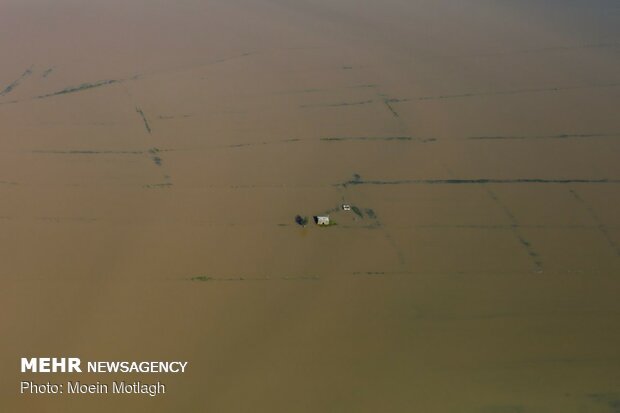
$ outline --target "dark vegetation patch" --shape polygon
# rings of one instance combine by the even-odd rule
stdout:
[[[620,413],[620,393],[601,393],[599,394],[589,394],[588,397],[595,402],[600,403],[605,405],[609,408],[611,413]]]
[[[158,154],[162,151],[158,147],[153,147],[148,150],[148,151],[152,156],[151,155],[151,160],[158,166],[162,166],[163,160]],[[167,176],[166,179],[168,178]]]
[[[305,226],[308,224],[309,220],[307,216],[305,216],[297,215],[295,218],[295,222],[296,224],[301,226]]]
[[[31,67],[27,69],[26,69],[17,79],[13,81],[3,89],[0,92],[0,97],[4,96],[8,94],[14,90],[23,80],[32,75],[32,67]]]
[[[363,214],[359,207],[355,206],[351,206],[351,209],[358,217],[363,218]]]
[[[200,276],[196,276],[189,279],[192,281],[196,281],[205,282],[213,279],[212,278],[212,277],[202,275]]]
[[[373,209],[367,208],[365,211],[368,217],[372,219],[376,219],[377,217],[377,216]]]

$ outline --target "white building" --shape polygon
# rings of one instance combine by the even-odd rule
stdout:
[[[327,226],[331,223],[330,222],[329,216],[317,216],[315,217],[317,225],[322,225]]]

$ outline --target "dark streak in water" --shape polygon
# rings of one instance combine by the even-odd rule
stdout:
[[[195,276],[188,279],[189,281],[202,282],[227,282],[234,281],[238,282],[243,281],[276,281],[280,280],[291,281],[312,281],[321,279],[317,276],[309,275],[296,276],[292,275],[272,276],[254,276],[250,275],[248,276],[218,277],[203,275]]]
[[[58,223],[65,222],[96,222],[97,220],[96,218],[84,217],[56,217],[44,216],[42,217],[36,217],[35,220],[50,222]]]
[[[383,102],[394,117],[398,118],[400,117],[399,115],[394,108],[393,108],[388,99],[385,99]]]
[[[422,101],[466,98],[492,96],[509,95],[535,93],[556,92],[574,90],[600,88],[611,88],[620,86],[620,83],[608,83],[606,84],[561,87],[537,88],[509,90],[482,92],[476,92],[459,94],[455,94],[432,96],[419,97],[417,100]]]
[[[620,179],[553,179],[533,178],[511,179],[493,179],[483,178],[481,179],[420,179],[383,181],[379,180],[350,180],[335,186],[362,185],[414,185],[418,184],[423,185],[473,185],[496,184],[616,184],[620,183]]]
[[[167,188],[173,186],[173,184],[171,183],[161,183],[157,184],[150,184],[144,185],[144,188],[149,189],[160,189]]]
[[[1,91],[0,92],[0,97],[4,96],[8,94],[16,88],[20,83],[22,81],[26,78],[32,75],[32,67],[31,67],[27,69],[20,75],[20,77],[15,80],[8,85]]]
[[[71,86],[63,89],[59,91],[43,95],[38,96],[35,98],[40,99],[47,98],[62,95],[68,94],[75,93],[87,90],[100,87],[114,84],[122,82],[124,80],[116,79],[110,79],[89,83],[83,83],[77,86]]]
[[[594,209],[589,205],[585,201],[575,190],[571,189],[569,191],[572,195],[586,210],[592,219],[597,225],[597,228],[603,236],[607,242],[609,246],[613,249],[616,255],[620,256],[620,247],[614,240],[611,236],[606,226],[602,221]]]
[[[525,54],[531,54],[555,52],[569,51],[587,49],[614,49],[620,47],[620,43],[594,43],[590,44],[585,44],[573,46],[556,46],[533,49],[526,49],[513,51],[489,53],[484,53],[466,56],[466,58],[476,58],[497,57],[514,55]]]
[[[299,142],[302,140],[297,138],[293,138],[291,139],[287,139],[275,141],[271,141],[255,142],[251,143],[233,144],[223,146],[223,147],[232,148],[236,148],[254,146],[271,145],[275,144],[288,143]]]
[[[245,52],[238,55],[230,56],[231,57],[222,58],[212,61],[211,64],[223,63],[232,60],[234,60],[242,58],[247,57],[253,54],[252,52]]]
[[[346,102],[327,104],[312,104],[300,105],[301,108],[305,108],[334,107],[339,107],[356,106],[369,104],[375,102],[372,100],[367,100],[363,101],[351,102]]]
[[[389,243],[397,257],[398,263],[401,267],[404,267],[406,263],[405,258],[405,256],[395,240],[387,230],[383,230],[385,240]],[[377,223],[378,226],[381,226],[381,223]]]
[[[143,121],[145,126],[146,131],[150,134],[151,134],[151,129],[147,119],[142,109],[138,107],[136,107],[136,112],[139,114]]]
[[[326,92],[327,90],[322,89],[310,88],[308,89],[294,90],[277,93],[277,94],[282,95],[305,94],[314,93]]]
[[[418,138],[407,136],[394,136],[392,137],[332,137],[320,138],[321,141],[335,142],[342,141],[415,141],[424,143],[437,141],[433,138]]]
[[[185,118],[189,118],[193,116],[188,114],[184,114],[182,115],[176,115],[178,116],[170,115],[159,115],[158,114],[157,119],[163,120],[167,120]]]
[[[349,88],[357,89],[358,88],[375,88],[379,86],[376,84],[363,84],[359,85],[349,86]]]
[[[465,139],[472,140],[531,140],[554,139],[560,139],[583,138],[598,138],[613,137],[620,136],[620,133],[605,134],[597,133],[592,133],[588,134],[565,134],[551,135],[529,136],[478,136],[468,137]]]
[[[592,226],[579,224],[565,225],[537,225],[533,224],[529,225],[519,224],[510,224],[506,225],[494,224],[416,224],[418,225],[404,226],[399,226],[399,228],[432,229],[469,229],[492,230],[505,230],[513,228],[536,229],[589,229],[598,228]]]
[[[130,155],[134,155],[143,154],[145,151],[127,151],[105,150],[35,150],[31,153],[46,154],[66,154],[89,155],[100,155],[111,154]]]
[[[528,229],[541,230],[597,230],[600,228],[596,225],[570,224],[559,224],[555,225],[541,224],[515,224],[511,223],[509,224],[424,224],[402,225],[397,226],[401,230],[407,229],[424,230],[461,230],[504,231],[517,229],[530,230]],[[620,229],[618,226],[609,226],[608,229]]]
[[[360,137],[325,137],[317,139],[322,142],[329,142],[333,143],[337,142],[358,141],[383,141],[406,142],[416,142],[425,143],[434,142],[438,139],[432,138],[420,138],[408,136],[375,137]],[[239,148],[257,146],[271,145],[291,143],[297,143],[307,141],[314,141],[310,139],[290,138],[292,139],[275,140],[271,141],[253,142],[233,144],[220,146],[226,148]]]
[[[384,100],[388,103],[398,103],[407,102],[411,100],[412,99],[406,98],[388,98]]]
[[[543,266],[539,254],[532,246],[531,242],[524,237],[518,229],[519,223],[516,217],[512,212],[499,198],[493,191],[487,189],[487,193],[494,202],[500,207],[511,222],[511,230],[518,241],[522,246],[534,263],[536,271],[541,271]]]
[[[54,68],[49,68],[47,69],[43,72],[41,76],[42,78],[46,78],[52,73],[53,69]]]

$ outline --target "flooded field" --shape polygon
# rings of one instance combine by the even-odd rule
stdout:
[[[620,9],[617,1],[310,0],[150,1],[3,0],[0,6],[0,279],[0,408],[8,412],[309,412],[611,413],[620,411]],[[136,379],[166,383],[165,396],[20,396],[19,380],[104,382],[112,377],[95,375],[21,375],[20,357],[73,356],[88,360],[188,360],[188,372],[181,375],[139,375]],[[323,228],[312,223],[315,215],[329,215],[333,225]],[[309,220],[306,226],[295,223],[296,215]]]

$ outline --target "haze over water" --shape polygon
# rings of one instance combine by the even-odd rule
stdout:
[[[277,0],[183,1],[3,1],[0,5],[0,321],[0,410],[14,412],[462,412],[467,413],[616,412],[620,403],[620,49],[620,6],[617,1]],[[76,356],[86,360],[188,360],[188,372],[181,375],[137,375],[131,379],[164,382],[168,388],[163,396],[19,396],[19,358],[37,356]],[[107,381],[130,376],[28,375],[35,381]],[[336,226],[295,225],[296,216],[330,215]],[[343,202],[356,208],[343,212]]]

